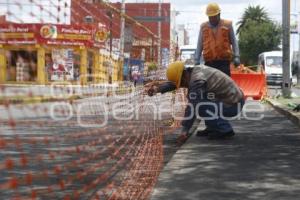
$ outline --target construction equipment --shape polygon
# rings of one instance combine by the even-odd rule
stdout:
[[[264,72],[263,71],[257,72],[252,70],[242,65],[240,67],[236,68],[232,66],[231,69],[231,77],[237,84],[242,90],[244,92],[245,98],[252,98],[255,100],[260,100],[264,98],[266,96],[267,92],[266,77]]]

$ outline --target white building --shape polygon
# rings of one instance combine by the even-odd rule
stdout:
[[[184,24],[181,24],[177,25],[177,30],[176,28],[177,32],[178,42],[179,47],[184,45],[188,45],[189,44],[189,40],[188,33],[186,29]]]

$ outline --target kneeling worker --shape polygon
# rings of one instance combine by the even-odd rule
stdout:
[[[185,116],[181,126],[183,126],[181,136],[186,138],[190,129],[191,128],[196,117],[199,116],[205,121],[206,129],[197,133],[197,136],[208,136],[208,139],[224,139],[232,137],[235,134],[230,124],[227,119],[238,115],[244,104],[244,96],[242,91],[230,77],[218,70],[204,65],[197,65],[194,67],[185,69],[183,62],[176,62],[169,65],[166,72],[168,81],[157,83],[155,82],[146,84],[145,89],[149,96],[153,96],[157,93],[163,93],[174,90],[181,87],[188,88],[188,97],[189,104],[185,110]]]

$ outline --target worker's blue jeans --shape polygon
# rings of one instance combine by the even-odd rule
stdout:
[[[229,120],[239,115],[239,114],[242,110],[244,104],[244,100],[243,99],[239,102],[233,105],[225,105],[221,102],[217,101],[212,101],[206,98],[201,99],[203,100],[198,101],[198,103],[195,108],[196,114],[202,118],[205,122],[205,124],[208,130],[216,131],[221,132],[229,132],[233,130],[231,125],[229,122]]]

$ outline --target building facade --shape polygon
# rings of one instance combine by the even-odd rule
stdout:
[[[130,58],[143,60],[147,62],[158,60],[158,55],[159,47],[160,46],[161,56],[163,61],[165,55],[169,55],[170,49],[170,7],[171,7],[170,3],[125,3],[125,14],[133,18],[136,22],[126,20],[125,24],[125,52],[129,54]],[[71,8],[71,24],[82,23],[94,23],[103,24],[110,29],[115,46],[113,48],[114,53],[119,54],[119,49],[117,45],[120,38],[121,24],[121,19],[119,14],[115,12],[111,12],[111,9],[101,3],[84,1],[79,1],[73,0]],[[159,39],[155,38],[142,28],[140,25],[148,28],[153,33],[158,36],[161,35],[161,41],[159,46]],[[110,5],[121,11],[121,3],[112,3]],[[159,34],[159,28],[161,33]]]

